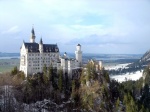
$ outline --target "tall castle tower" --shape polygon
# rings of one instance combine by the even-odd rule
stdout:
[[[82,66],[82,56],[81,45],[79,43],[76,47],[75,55],[76,59],[79,63],[79,66]]]
[[[35,35],[34,28],[32,27],[30,40],[31,43],[35,43]]]

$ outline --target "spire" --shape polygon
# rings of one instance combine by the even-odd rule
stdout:
[[[31,34],[30,41],[31,43],[35,43],[35,36],[34,27],[32,26]]]
[[[41,36],[40,43],[41,44],[43,44],[42,38]]]
[[[25,44],[25,41],[23,39],[23,44]]]
[[[34,37],[35,35],[34,28],[33,26],[31,32]]]

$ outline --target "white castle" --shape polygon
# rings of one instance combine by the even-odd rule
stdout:
[[[27,43],[23,41],[23,43],[20,49],[20,71],[22,71],[25,73],[26,77],[35,73],[42,72],[44,66],[48,67],[51,65],[54,67],[52,68],[62,69],[64,74],[67,73],[70,79],[71,77],[72,79],[72,71],[81,67],[82,65],[82,55],[81,46],[79,43],[76,47],[75,55],[75,59],[73,58],[69,58],[66,53],[62,56],[60,56],[59,49],[57,45],[58,44],[43,44],[42,37],[39,43],[36,43],[35,40],[36,36],[35,35],[34,28],[32,28],[31,34],[30,41],[31,42]]]

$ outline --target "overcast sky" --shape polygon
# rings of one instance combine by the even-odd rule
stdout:
[[[0,0],[0,52],[20,52],[20,47],[24,39],[25,42],[29,42],[31,31],[33,24],[34,24],[35,33],[36,37],[36,42],[39,42],[40,38],[43,37],[43,42],[49,44],[53,44],[57,43],[61,52],[74,52],[76,46],[79,42],[82,46],[83,53],[94,53],[117,54],[140,54],[145,52],[150,49],[150,0],[88,0]]]

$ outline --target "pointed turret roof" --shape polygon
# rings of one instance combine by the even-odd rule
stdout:
[[[33,43],[35,42],[35,39],[36,35],[35,37],[34,27],[32,27],[31,33],[30,42]]]
[[[35,35],[34,28],[33,26],[31,32],[34,37]]]
[[[77,46],[81,46],[79,43]]]
[[[42,38],[41,36],[40,43],[41,44],[43,44]]]

